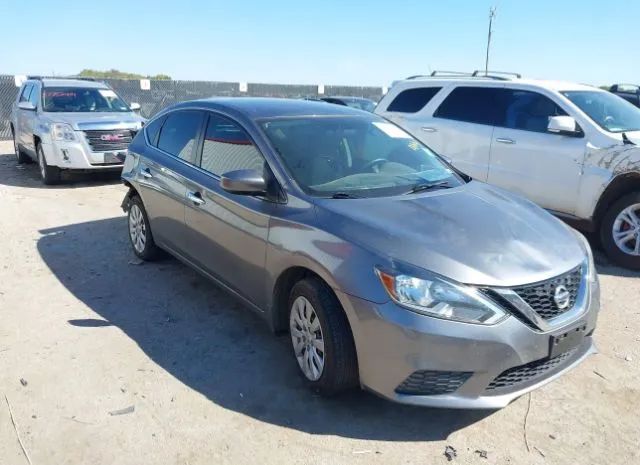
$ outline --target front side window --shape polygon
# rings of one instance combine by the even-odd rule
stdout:
[[[37,107],[39,99],[38,85],[34,85],[30,95],[29,98],[29,102],[35,107]]]
[[[33,86],[32,84],[29,84],[25,85],[20,96],[19,101],[20,102],[24,102],[29,100],[29,97]]]
[[[448,95],[433,115],[436,117],[471,123],[491,125],[501,124],[504,113],[504,99],[505,93],[504,89],[487,87],[457,87]]]
[[[192,111],[186,110],[170,113],[166,118],[159,134],[157,147],[161,150],[190,163],[195,163],[195,149],[197,137],[202,123],[203,113],[199,111]]]
[[[48,112],[127,112],[131,111],[127,104],[111,89],[75,87],[45,87],[42,93],[43,102],[43,111]]]
[[[564,96],[577,106],[591,119],[599,126],[607,131],[615,133],[640,130],[640,109],[629,102],[611,93],[604,91],[590,91],[565,91],[561,92]]]
[[[304,191],[311,195],[323,197],[374,197],[405,194],[420,188],[443,188],[461,185],[464,181],[439,160],[436,155],[419,141],[398,127],[379,117],[358,116],[302,117],[267,119],[260,122],[261,127],[290,174]]]
[[[554,116],[566,116],[566,112],[560,108],[557,104],[547,97],[536,92],[512,89],[506,89],[506,106],[503,123],[498,125],[506,128],[538,132],[547,132],[549,119]]]
[[[264,160],[248,135],[239,125],[224,117],[211,113],[208,122],[204,138],[201,161],[201,168],[215,175],[219,176],[231,171],[246,169],[252,169],[262,171],[264,167]]]
[[[387,111],[407,113],[415,113],[423,109],[427,104],[441,89],[441,87],[427,87],[423,88],[418,88],[408,89],[400,92],[388,106]]]

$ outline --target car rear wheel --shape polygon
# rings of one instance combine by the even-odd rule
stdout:
[[[136,195],[130,199],[128,214],[128,222],[129,238],[134,252],[141,260],[150,261],[157,259],[160,255],[160,250],[156,245],[152,236],[147,214],[141,199]]]
[[[36,149],[39,169],[42,180],[45,185],[53,185],[59,183],[61,178],[60,169],[57,167],[48,165],[44,153],[43,149],[41,144],[37,144]]]
[[[349,323],[339,302],[329,287],[318,279],[310,278],[298,282],[291,291],[289,302],[289,314],[290,332],[294,354],[301,372],[310,386],[324,394],[333,394],[358,386],[358,369],[356,351]]]
[[[609,208],[603,219],[601,226],[601,239],[603,247],[608,257],[618,265],[632,269],[640,270],[640,192],[635,192],[622,197]]]
[[[18,164],[22,164],[27,163],[31,160],[30,159],[19,147],[18,143],[17,143],[15,134],[13,128],[11,131],[13,140],[14,150],[16,158]]]

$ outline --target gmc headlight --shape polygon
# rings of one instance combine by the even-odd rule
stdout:
[[[402,274],[390,274],[377,269],[375,270],[387,292],[394,301],[400,305],[418,313],[433,317],[469,323],[488,325],[493,325],[508,317],[507,313],[495,303],[481,294],[476,288],[446,281],[432,274],[427,280]]]
[[[63,141],[72,141],[76,140],[75,135],[73,128],[69,124],[63,123],[53,123],[51,126],[51,136],[53,140]]]

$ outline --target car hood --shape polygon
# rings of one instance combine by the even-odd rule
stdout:
[[[145,119],[133,112],[58,112],[47,114],[48,119],[52,122],[66,123],[72,126],[74,130],[105,129],[139,129]]]
[[[584,247],[570,228],[541,208],[528,201],[500,189],[475,181],[460,187],[401,197],[358,199],[318,199],[316,203],[319,224],[328,224],[334,234],[386,258],[399,261],[428,270],[462,283],[492,286],[513,286],[545,280],[567,271],[582,263],[587,257]]]

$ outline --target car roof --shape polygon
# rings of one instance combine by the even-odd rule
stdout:
[[[400,85],[404,88],[410,88],[432,86],[441,86],[449,84],[454,84],[462,85],[469,84],[477,86],[500,87],[504,86],[517,87],[534,87],[543,88],[555,91],[578,91],[582,90],[597,91],[604,91],[596,87],[585,84],[581,84],[565,81],[524,78],[504,79],[496,79],[484,76],[472,77],[463,76],[455,77],[426,76],[398,81],[393,86]]]
[[[225,110],[242,114],[252,119],[299,116],[362,116],[365,112],[350,107],[328,104],[324,101],[316,101],[297,99],[253,97],[223,97],[198,100],[178,104],[171,109],[196,106],[215,110]]]
[[[42,78],[40,80],[44,87],[69,87],[92,88],[98,88],[102,89],[109,88],[109,86],[103,82],[78,79],[62,79]]]

